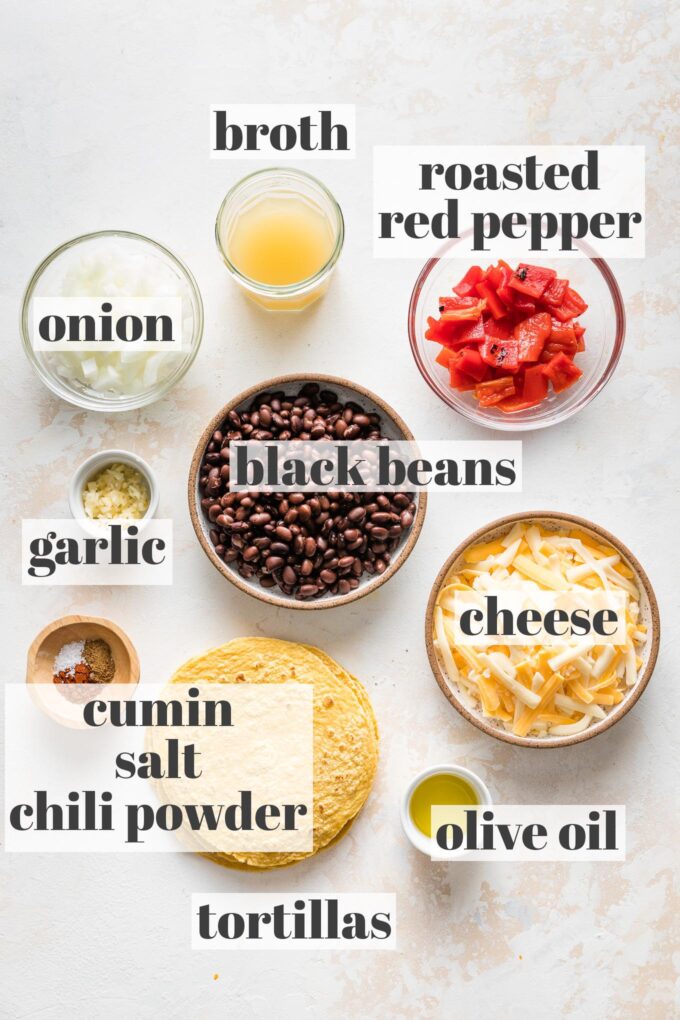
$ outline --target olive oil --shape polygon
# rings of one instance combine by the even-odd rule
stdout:
[[[476,805],[480,803],[478,795],[472,786],[467,780],[460,776],[447,773],[441,773],[427,777],[415,789],[410,799],[409,810],[412,821],[421,832],[428,837],[432,837],[431,824],[431,810],[433,805]]]

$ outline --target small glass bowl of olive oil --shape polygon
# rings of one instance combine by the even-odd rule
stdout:
[[[415,848],[432,857],[434,846],[431,822],[431,812],[434,805],[460,806],[462,812],[466,806],[492,805],[491,795],[485,784],[476,774],[461,766],[447,764],[432,767],[422,772],[413,779],[406,791],[402,802],[401,817],[404,832]]]

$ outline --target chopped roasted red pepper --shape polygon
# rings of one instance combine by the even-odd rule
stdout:
[[[512,334],[512,327],[507,318],[500,320],[496,320],[489,318],[484,321],[483,326],[485,337],[503,341],[508,339]]]
[[[514,336],[518,343],[518,356],[520,361],[536,362],[541,355],[545,343],[551,332],[551,316],[546,312],[541,312],[521,321],[514,329]]]
[[[483,277],[483,270],[478,266],[472,266],[467,272],[459,284],[453,287],[454,292],[461,297],[467,297],[475,293],[474,287]]]
[[[568,280],[564,279],[560,279],[556,277],[548,285],[542,295],[542,301],[546,304],[553,306],[559,306],[563,300],[568,287]]]
[[[481,406],[486,407],[496,405],[502,400],[515,394],[515,384],[512,376],[503,376],[495,379],[480,383],[475,387],[475,394]]]
[[[517,392],[514,396],[505,398],[497,405],[500,410],[506,413],[511,413],[539,405],[546,398],[548,391],[548,381],[540,365],[536,365],[525,368],[521,377],[516,377],[515,383]]]
[[[542,366],[542,370],[546,376],[551,381],[554,391],[557,393],[561,392],[571,386],[577,379],[581,377],[582,372],[565,353],[561,352],[555,354],[548,364]]]
[[[460,371],[453,360],[449,365],[450,377],[450,383],[452,387],[461,392],[474,390],[478,384],[473,378]]]
[[[435,359],[435,361],[443,367],[448,368],[452,357],[455,356],[455,352],[451,349],[443,346]]]
[[[429,316],[428,321],[428,328],[425,333],[425,338],[436,342],[446,346],[454,346],[454,343],[461,331],[461,323],[447,323]]]
[[[518,295],[518,292],[510,290],[509,283],[513,275],[513,270],[504,263],[499,263],[500,269],[498,276],[498,282],[496,285],[496,291],[499,298],[508,307]]]
[[[457,341],[457,346],[472,344],[480,344],[485,338],[486,334],[484,321],[480,318],[474,322],[465,323],[461,329]]]
[[[520,366],[519,353],[519,342],[512,336],[505,340],[498,340],[491,338],[486,338],[479,348],[482,359],[492,368],[501,369],[505,372],[516,372]]]
[[[553,316],[563,322],[567,321],[581,314],[586,310],[588,306],[576,291],[568,287],[564,296],[562,303],[558,306],[551,308]]]
[[[511,307],[517,321],[535,314],[537,310],[537,306],[535,301],[527,297],[516,292],[511,292],[513,295]]]
[[[540,298],[549,284],[556,276],[556,271],[542,267],[521,263],[509,281],[509,286],[515,290],[534,299]]]
[[[471,348],[466,348],[461,352],[456,364],[456,368],[470,376],[478,382],[480,382],[485,379],[487,375],[488,367],[482,359],[478,349]]]
[[[461,309],[479,308],[479,296],[475,294],[465,297],[453,296],[455,297],[444,296],[439,298],[439,314],[451,311],[457,311]]]
[[[487,307],[495,319],[499,319],[505,316],[507,310],[503,302],[499,300],[495,291],[488,281],[484,280],[476,285],[476,291],[486,302]]]
[[[584,328],[575,318],[588,308],[582,297],[552,270],[544,267],[522,264],[514,271],[507,263],[500,261],[485,270],[473,265],[454,290],[453,295],[439,298],[439,319],[429,318],[425,337],[442,345],[435,361],[449,372],[450,385],[461,391],[473,391],[481,407],[497,407],[506,414],[538,406],[549,394],[549,382],[557,394],[571,385],[583,374],[572,359],[585,348]]]
[[[550,335],[545,345],[541,358],[542,361],[547,363],[553,356],[561,351],[571,357],[573,357],[577,351],[577,338],[572,325],[568,323],[562,323],[558,320],[553,319],[551,329]]]
[[[536,365],[525,368],[522,393],[525,398],[535,403],[539,403],[547,396],[548,390],[548,381],[541,365]]]
[[[441,314],[442,321],[447,322],[469,320],[473,320],[480,317],[486,305],[484,300],[473,300],[469,298],[465,298],[460,301],[456,307],[445,309]]]

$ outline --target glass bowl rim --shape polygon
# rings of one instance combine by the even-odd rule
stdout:
[[[171,250],[156,240],[137,232],[113,228],[109,228],[80,234],[62,243],[47,254],[33,272],[24,292],[21,307],[21,324],[22,343],[29,362],[38,376],[51,392],[72,405],[105,413],[129,411],[151,404],[165,395],[182,379],[193,363],[200,347],[204,329],[204,311],[202,297],[195,277],[184,261]],[[105,237],[120,237],[142,242],[156,249],[171,260],[185,277],[193,297],[196,310],[196,320],[194,324],[192,348],[174,373],[159,385],[145,392],[128,397],[110,398],[93,398],[88,395],[79,395],[61,388],[43,367],[34,350],[30,339],[28,321],[28,308],[39,279],[48,266],[66,251],[84,242]]]

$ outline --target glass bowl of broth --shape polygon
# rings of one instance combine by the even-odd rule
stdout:
[[[265,308],[274,310],[299,311],[316,301],[327,289],[344,242],[344,221],[341,208],[329,190],[313,176],[294,168],[266,168],[243,178],[227,193],[218,213],[215,230],[218,249],[233,279],[248,297]]]

